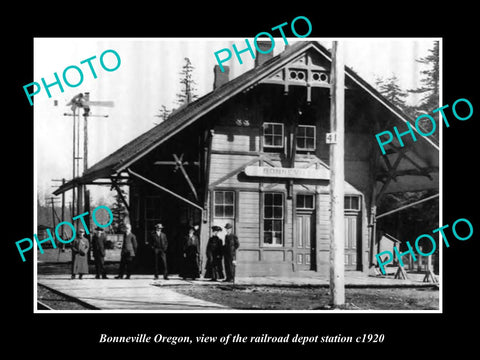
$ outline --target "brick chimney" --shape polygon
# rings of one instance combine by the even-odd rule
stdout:
[[[256,67],[262,64],[272,58],[273,58],[273,54],[272,43],[271,41],[257,41],[257,46],[261,51],[266,52],[270,50],[272,50],[270,52],[266,54],[262,53],[257,50],[256,49],[255,60],[255,67]]]
[[[224,70],[224,72],[222,72],[219,65],[215,65],[214,68],[214,81],[213,88],[214,90],[221,86],[229,81],[229,70],[230,72],[229,66],[223,66]]]

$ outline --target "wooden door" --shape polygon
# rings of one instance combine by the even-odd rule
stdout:
[[[357,270],[357,266],[360,265],[358,261],[359,251],[359,234],[360,236],[359,227],[360,222],[359,220],[359,216],[358,212],[353,214],[345,214],[345,270]]]
[[[297,212],[296,219],[296,267],[299,270],[314,270],[314,259],[315,261],[313,246],[314,248],[314,221],[313,212]]]

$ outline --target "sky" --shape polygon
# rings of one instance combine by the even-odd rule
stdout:
[[[92,107],[88,123],[89,154],[87,163],[91,166],[139,135],[150,129],[160,122],[159,111],[162,105],[171,109],[179,106],[175,102],[177,92],[181,91],[180,72],[187,56],[195,68],[193,74],[199,97],[213,90],[213,69],[216,62],[214,52],[226,48],[231,49],[234,43],[241,50],[245,43],[245,38],[167,38],[35,38],[34,43],[34,81],[40,83],[43,77],[48,85],[55,81],[54,75],[55,71],[62,80],[64,93],[56,85],[49,88],[52,98],[48,97],[44,88],[34,97],[35,181],[40,203],[54,191],[52,179],[72,179],[72,117],[63,115],[71,112],[70,107],[65,105],[78,93],[89,92],[91,101],[114,101],[114,107]],[[398,77],[400,87],[404,89],[420,87],[420,71],[425,68],[415,60],[426,56],[435,39],[429,38],[416,39],[408,38],[338,39],[344,41],[345,63],[370,84],[374,85],[376,77],[389,77],[394,74]],[[243,65],[233,58],[224,64],[230,66],[230,80],[253,67],[253,60],[247,52],[242,55]],[[72,65],[78,66],[83,72],[83,81],[75,88],[64,85],[62,77],[64,69]],[[99,57],[107,50],[114,50],[120,56],[121,62],[117,70],[109,72],[100,67]],[[93,200],[109,195],[109,188],[90,187]],[[112,69],[116,64],[116,60],[112,53],[107,53],[104,58],[105,66]],[[66,77],[73,85],[81,80],[75,70],[69,70]],[[274,56],[284,50],[284,43],[282,38],[275,38]],[[305,38],[304,40],[317,40],[327,48],[331,48],[332,39],[318,38]],[[98,78],[93,77],[88,65],[79,63],[94,56],[91,62]],[[287,38],[291,44],[299,39]],[[30,104],[25,96],[26,107]]]

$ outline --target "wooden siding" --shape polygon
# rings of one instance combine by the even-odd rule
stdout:
[[[241,238],[241,247],[250,248],[252,247],[257,248],[259,247],[259,241],[260,229],[259,225],[260,217],[260,201],[259,199],[260,193],[256,192],[238,191],[238,216],[236,220],[238,233]]]
[[[215,183],[233,171],[240,168],[256,158],[255,156],[240,155],[228,154],[230,155],[218,154],[211,154],[211,161],[210,170],[209,185],[213,184],[218,185],[234,187],[239,187],[258,188],[259,186],[258,182],[251,182],[244,178],[247,177],[242,174],[242,170],[238,173],[232,174],[232,176],[226,179],[219,184]]]
[[[259,138],[260,129],[257,127],[229,126],[216,126],[214,136],[212,142],[212,151],[260,151]]]

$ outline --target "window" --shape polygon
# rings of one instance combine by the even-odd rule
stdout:
[[[314,203],[314,197],[313,195],[303,194],[297,194],[296,199],[296,208],[301,210],[305,209],[306,210],[313,210],[315,206]]]
[[[284,212],[284,208],[283,193],[264,193],[264,237],[263,241],[264,245],[275,245],[279,246],[283,245],[283,232]]]
[[[344,210],[351,210],[360,211],[360,200],[359,196],[345,196],[344,205]]]
[[[264,123],[264,147],[277,148],[283,148],[284,144],[284,128],[283,124],[279,123]]]
[[[296,135],[297,140],[296,147],[297,145],[297,150],[308,150],[312,151],[315,150],[315,126],[305,125],[299,125],[297,129],[297,137]]]
[[[234,217],[235,191],[214,191],[214,217],[217,218],[229,218],[229,219]]]

